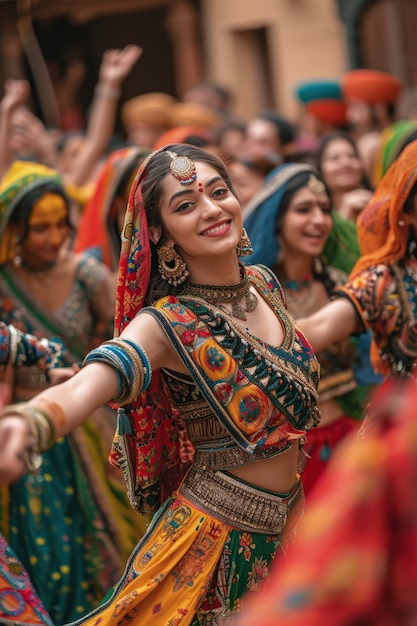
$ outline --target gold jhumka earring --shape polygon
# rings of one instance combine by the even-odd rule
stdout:
[[[243,228],[243,232],[241,238],[238,243],[236,247],[237,256],[242,257],[251,255],[254,251],[249,237],[247,233],[245,228]]]
[[[157,249],[158,261],[158,266],[159,272],[162,278],[167,281],[170,285],[177,286],[183,283],[189,275],[187,267],[185,263],[173,246],[164,245]]]

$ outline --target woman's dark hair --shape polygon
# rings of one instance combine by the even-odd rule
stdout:
[[[144,159],[150,154],[150,150],[144,149],[140,149],[139,153],[126,157],[124,163],[119,164],[123,171],[117,184],[112,196],[112,200],[118,196],[125,198],[129,196],[130,191],[132,184],[132,179],[133,175],[139,168]]]
[[[308,185],[308,181],[312,175],[323,183],[326,193],[330,200],[330,192],[321,174],[315,170],[311,170],[298,173],[290,180],[285,191],[280,203],[279,213],[275,227],[276,227],[276,232],[279,233],[280,228],[291,201],[296,192]]]
[[[417,129],[416,129],[404,138],[401,143],[397,148],[395,154],[395,158],[394,160],[398,158],[403,151],[408,145],[416,140],[417,140]]]
[[[166,240],[166,230],[161,217],[160,205],[163,192],[163,182],[166,175],[170,174],[171,157],[166,153],[166,149],[180,156],[185,156],[194,162],[203,162],[215,169],[223,179],[233,195],[237,196],[232,184],[228,170],[222,161],[215,155],[195,146],[180,144],[171,144],[153,156],[148,165],[142,185],[142,196],[149,227],[161,228],[162,236],[156,245],[151,242],[151,276],[147,299],[148,304],[165,295],[177,293],[181,288],[171,286],[159,276],[158,268],[157,249],[163,245]]]
[[[328,146],[334,141],[341,139],[349,143],[353,150],[356,157],[361,160],[360,154],[356,142],[349,134],[344,131],[335,131],[324,136],[316,155],[316,166],[319,172],[323,175],[322,168],[322,164],[325,152]],[[362,175],[361,184],[363,188],[372,191],[374,190],[367,175],[363,166],[362,167]],[[332,193],[330,189],[330,198]]]
[[[286,145],[294,141],[296,135],[294,127],[292,123],[281,115],[273,110],[265,110],[258,113],[255,117],[255,119],[262,119],[271,122],[275,126],[278,138],[282,146]]]
[[[260,176],[265,177],[276,167],[276,163],[271,160],[268,155],[257,157],[231,157],[227,159],[228,166],[235,164],[241,164],[249,170]]]
[[[71,140],[79,137],[83,138],[87,135],[84,130],[78,129],[80,130],[73,130],[65,132],[60,138],[57,143],[56,148],[58,154],[61,154]]]
[[[417,183],[416,181],[411,189],[404,204],[403,208],[403,212],[407,214],[411,214],[413,212],[414,208],[414,201],[415,197],[417,194]]]
[[[21,226],[20,237],[17,243],[22,244],[28,236],[29,230],[29,221],[33,206],[37,201],[44,197],[45,194],[50,193],[60,196],[64,200],[68,210],[67,217],[67,224],[70,229],[73,230],[73,228],[69,218],[69,201],[62,186],[52,181],[46,181],[27,193],[18,203],[11,215],[8,222],[17,226]]]

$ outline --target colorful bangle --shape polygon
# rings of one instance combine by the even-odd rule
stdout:
[[[137,396],[141,392],[145,390],[149,387],[151,380],[151,367],[149,359],[144,349],[140,345],[133,341],[128,339],[117,338],[108,341],[103,344],[89,353],[84,360],[83,367],[93,362],[102,362],[112,367],[116,370],[118,383],[118,389],[111,401],[121,406],[131,403]]]

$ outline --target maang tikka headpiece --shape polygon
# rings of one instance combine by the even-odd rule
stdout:
[[[325,192],[325,187],[324,183],[313,174],[311,174],[307,182],[307,187],[312,191],[315,193],[321,193]]]
[[[184,185],[188,185],[192,183],[197,179],[197,175],[194,163],[186,156],[178,155],[177,153],[167,150],[165,151],[171,159],[170,168],[171,172],[176,179],[180,181],[180,183]]]

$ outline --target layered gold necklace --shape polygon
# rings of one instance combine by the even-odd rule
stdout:
[[[247,319],[246,314],[255,310],[258,303],[258,299],[256,295],[250,291],[250,282],[244,267],[240,264],[240,269],[241,281],[236,284],[220,286],[198,284],[189,282],[185,282],[181,291],[181,295],[201,298],[210,304],[215,305],[236,318],[244,321]],[[231,304],[231,311],[223,305],[225,304]],[[240,304],[242,300],[245,300],[245,307]]]

